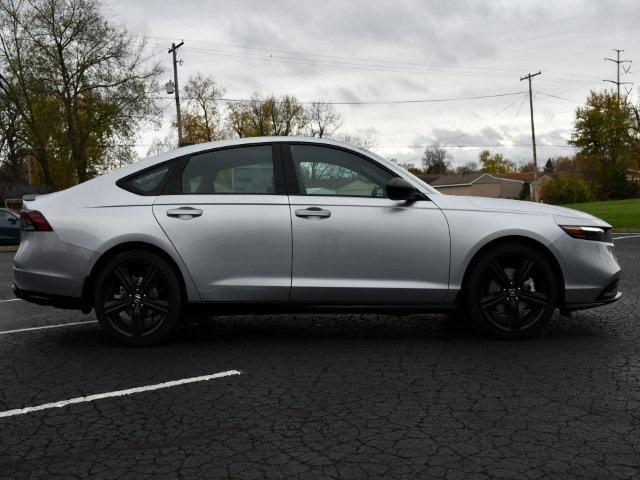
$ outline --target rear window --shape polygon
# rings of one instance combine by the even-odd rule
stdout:
[[[139,174],[128,178],[123,181],[119,181],[118,185],[123,188],[134,193],[145,195],[159,194],[158,190],[162,187],[167,178],[173,164],[164,164],[154,168],[146,170]]]

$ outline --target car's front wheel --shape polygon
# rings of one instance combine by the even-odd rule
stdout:
[[[124,251],[116,255],[104,265],[95,282],[94,304],[100,325],[110,336],[125,344],[141,346],[154,344],[165,338],[178,324],[182,301],[182,294],[178,278],[170,265],[159,255],[143,250]]]
[[[466,304],[468,312],[476,324],[496,336],[504,338],[522,338],[534,334],[544,326],[552,315],[558,302],[558,281],[552,265],[548,258],[537,249],[525,244],[514,243],[499,245],[485,252],[474,262],[466,286]]]

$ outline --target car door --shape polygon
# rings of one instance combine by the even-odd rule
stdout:
[[[397,175],[374,160],[344,149],[326,145],[291,143],[286,151],[286,170],[289,177],[295,176],[295,181],[287,180],[296,191],[290,197],[293,234],[292,301],[308,302],[386,304],[422,304],[443,302],[448,291],[450,243],[448,226],[444,215],[431,201],[423,200],[410,203],[390,200],[386,194],[385,183]]]
[[[153,207],[154,214],[185,263],[204,301],[288,301],[291,283],[291,224],[288,201],[283,185],[282,165],[278,145],[258,144],[219,149],[194,155],[184,160],[174,173],[177,177],[174,182],[176,191],[158,196]]]

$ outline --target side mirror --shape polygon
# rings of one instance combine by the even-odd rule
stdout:
[[[397,200],[411,202],[421,200],[425,200],[426,196],[407,181],[404,179],[397,177],[388,181],[385,187],[388,197],[392,200]]]
[[[8,221],[11,225],[15,225],[17,222],[16,218],[10,217],[9,216]]]

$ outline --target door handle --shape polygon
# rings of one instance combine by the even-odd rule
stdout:
[[[304,218],[327,218],[331,216],[331,211],[327,210],[317,207],[312,207],[305,209],[300,209],[295,211],[296,216]]]
[[[187,220],[193,218],[201,216],[203,214],[203,210],[186,206],[166,211],[167,216],[171,217],[175,217],[183,220]]]

